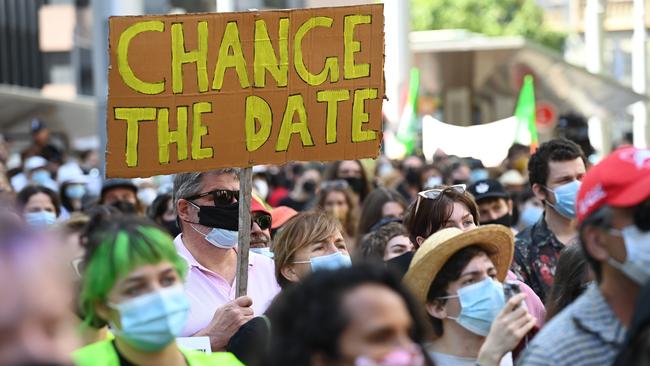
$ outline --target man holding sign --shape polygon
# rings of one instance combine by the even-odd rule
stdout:
[[[238,204],[237,199],[239,191],[238,170],[233,168],[200,173],[186,173],[176,175],[174,181],[174,201],[182,232],[174,241],[179,254],[186,259],[190,268],[185,289],[190,301],[190,315],[183,333],[184,336],[209,336],[213,351],[224,349],[229,339],[241,326],[255,315],[261,315],[280,289],[275,279],[273,261],[265,256],[250,252],[250,261],[248,269],[248,295],[235,299],[238,233]]]
[[[360,6],[279,11],[110,18],[110,55],[106,166],[109,177],[132,177],[233,167],[250,167],[257,164],[281,164],[294,160],[306,161],[343,160],[376,157],[381,144],[382,101],[384,94],[384,75],[383,8],[381,4]]]
[[[135,177],[179,173],[174,180],[174,201],[182,231],[175,241],[178,251],[191,264],[186,289],[192,306],[185,335],[210,336],[213,350],[222,349],[235,331],[254,315],[261,315],[279,289],[275,281],[272,260],[252,252],[248,263],[250,211],[250,167],[257,164],[281,164],[291,161],[318,161],[349,160],[377,157],[380,148],[384,91],[384,33],[383,4],[361,6],[257,12],[125,17],[111,17],[109,21],[110,60],[107,129],[106,173],[108,177]],[[243,168],[241,193],[236,168]],[[236,292],[251,295],[235,299]],[[242,236],[237,247],[238,229]],[[236,197],[242,197],[240,208]]]

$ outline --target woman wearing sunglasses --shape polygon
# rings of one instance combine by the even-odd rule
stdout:
[[[442,186],[419,192],[416,200],[409,208],[405,218],[404,223],[408,230],[411,242],[418,247],[433,233],[445,228],[455,227],[464,231],[477,227],[479,223],[478,207],[471,195],[467,192],[464,184],[449,186]]]
[[[84,275],[79,303],[85,317],[85,325],[108,324],[115,338],[86,346],[77,351],[74,356],[77,365],[220,365],[242,365],[233,355],[226,353],[214,353],[210,355],[178,348],[175,339],[183,329],[188,316],[189,304],[183,289],[183,280],[187,272],[187,264],[177,253],[170,236],[148,222],[137,218],[115,217],[111,220],[99,223],[99,227],[87,237],[87,248],[84,260]]]

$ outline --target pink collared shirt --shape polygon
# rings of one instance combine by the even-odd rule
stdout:
[[[221,276],[200,265],[183,243],[180,233],[173,241],[180,256],[186,260],[189,266],[185,287],[185,291],[190,303],[190,311],[188,320],[181,336],[191,336],[206,327],[212,319],[216,309],[230,301],[235,299],[236,289],[236,281],[230,284]],[[262,315],[280,289],[275,278],[275,272],[273,260],[265,256],[250,252],[249,257],[248,287],[247,292],[253,301],[252,307],[256,315]]]

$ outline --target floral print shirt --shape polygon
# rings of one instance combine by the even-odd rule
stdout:
[[[557,262],[561,251],[566,246],[559,241],[553,232],[551,232],[546,223],[544,214],[539,221],[518,233],[515,238],[515,246],[514,257],[512,265],[512,271],[524,282],[531,287],[544,303],[546,302],[546,296],[550,288],[553,284]]]

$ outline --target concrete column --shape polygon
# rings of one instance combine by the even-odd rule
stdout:
[[[403,153],[401,145],[395,140],[402,109],[403,99],[407,86],[411,64],[411,53],[409,40],[410,20],[409,1],[403,0],[384,0],[385,34],[385,67],[386,95],[389,100],[384,102],[383,109],[387,122],[384,133],[384,151],[390,158],[399,158]]]
[[[634,30],[632,40],[633,44],[632,59],[632,84],[634,91],[640,94],[647,95],[648,78],[647,65],[647,33],[645,21],[646,13],[646,9],[645,0],[634,0]],[[634,145],[643,148],[648,147],[650,142],[648,123],[649,119],[648,112],[648,106],[646,102],[642,101],[634,104],[633,109],[634,120],[633,125]]]
[[[114,15],[142,15],[144,10],[143,0],[92,0],[91,4],[92,8],[93,24],[93,47],[92,51],[93,69],[93,84],[94,93],[97,103],[95,111],[98,123],[98,134],[100,142],[99,151],[101,176],[105,177],[105,155],[107,138],[106,133],[106,117],[108,85],[107,77],[108,75],[108,17]]]
[[[603,63],[604,33],[603,26],[605,14],[606,0],[587,0],[585,11],[585,27],[586,67],[589,72],[596,74],[602,73]],[[595,115],[591,116],[587,116],[589,120],[590,138],[592,144],[597,151],[603,155],[609,154],[611,147],[611,129],[610,122],[602,116]]]

